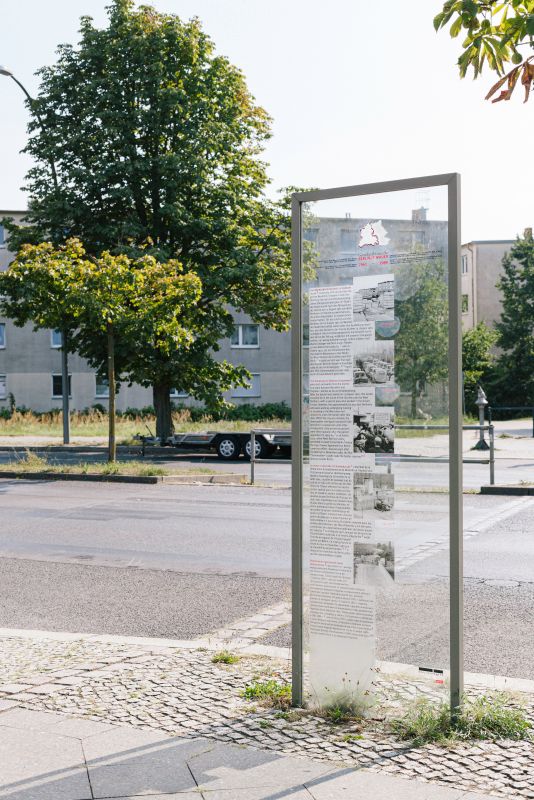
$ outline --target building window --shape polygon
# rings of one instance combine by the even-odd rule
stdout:
[[[239,324],[234,326],[234,330],[230,340],[232,347],[249,348],[259,348],[259,325],[255,324]]]
[[[261,374],[252,374],[249,385],[246,387],[235,387],[232,391],[232,397],[237,398],[242,398],[261,397]]]
[[[355,229],[341,229],[340,234],[340,247],[341,251],[346,252],[355,252],[356,248],[356,234]]]
[[[52,374],[52,398],[59,398],[63,397],[63,383],[61,374]],[[69,374],[68,378],[69,388],[69,398],[72,394],[72,384],[71,380],[72,376]]]
[[[6,399],[7,397],[7,376],[5,375],[0,375],[0,399]]]
[[[6,344],[5,345],[6,340],[5,335],[5,323],[0,323],[0,348],[5,348]]]
[[[469,296],[466,294],[462,294],[462,313],[467,313],[469,310]]]
[[[173,398],[185,398],[189,397],[189,394],[180,389],[172,388],[170,392],[170,397]]]
[[[315,246],[317,246],[317,244],[319,229],[317,228],[305,228],[303,232],[303,239],[311,243]]]
[[[3,225],[0,225],[0,247],[4,247],[6,243],[5,238],[5,230]]]
[[[462,274],[467,274],[468,272],[468,259],[467,255],[462,255],[461,258],[461,268]]]
[[[109,398],[109,381],[106,376],[97,374],[95,377],[95,398]]]
[[[309,347],[309,324],[305,323],[303,325],[303,347]]]
[[[51,330],[51,348],[62,348],[62,335],[60,330]]]
[[[424,245],[426,242],[426,232],[423,230],[419,231],[412,231],[412,246],[420,245]]]

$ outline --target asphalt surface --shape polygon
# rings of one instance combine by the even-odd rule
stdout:
[[[0,558],[0,583],[2,590],[0,601],[0,627],[121,635],[191,639],[225,626],[229,621],[249,616],[259,609],[289,598],[290,586],[289,580],[235,575],[213,575],[117,568]]]
[[[243,458],[233,461],[224,461],[211,454],[185,454],[169,449],[169,455],[156,458],[145,457],[146,462],[169,468],[209,467],[218,472],[234,472],[249,478],[251,466],[249,462]],[[420,464],[402,461],[394,464],[394,470],[396,477],[396,486],[425,487],[448,487],[448,467],[446,463],[425,462]],[[496,483],[508,484],[534,480],[534,439],[531,458],[505,458],[500,455],[496,458],[495,473]],[[273,463],[255,463],[255,481],[261,485],[270,485],[291,486],[291,465],[281,457],[273,459]],[[464,463],[464,486],[468,489],[477,489],[490,483],[489,465],[485,463]],[[100,454],[90,453],[79,454],[73,453],[55,453],[49,456],[49,460],[56,464],[89,463],[106,461],[105,447]],[[13,460],[22,458],[24,451],[22,447],[18,454],[6,451],[0,451],[0,465],[6,465],[6,470]],[[486,461],[488,457],[487,452],[472,451],[467,458]],[[120,460],[140,460],[139,456],[128,457],[120,456]]]
[[[0,627],[194,638],[288,597],[290,568],[290,492],[286,489],[214,486],[156,486],[50,482],[0,481]],[[532,623],[534,608],[534,499],[465,495],[466,667],[471,670],[534,679],[534,640]],[[447,539],[448,523],[447,495],[399,491],[396,496],[395,525],[390,534],[396,545],[396,582],[390,591],[379,593],[377,630],[379,658],[440,668],[448,665]],[[274,644],[290,644],[284,629],[268,638]]]

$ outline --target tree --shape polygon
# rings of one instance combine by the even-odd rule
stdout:
[[[534,405],[534,242],[531,229],[527,229],[523,238],[518,238],[502,261],[504,273],[497,285],[502,293],[502,312],[501,319],[496,325],[499,335],[498,343],[504,352],[498,363],[498,369],[507,388],[507,400],[519,404]]]
[[[417,402],[427,384],[445,380],[448,369],[448,308],[445,266],[442,260],[426,263],[412,263],[405,272],[399,274],[396,280],[399,297],[395,305],[400,325],[399,330],[395,337],[395,374],[402,389],[411,392],[411,418],[417,418]]]
[[[471,406],[476,398],[478,385],[494,378],[493,368],[495,361],[495,356],[492,350],[500,336],[497,331],[487,326],[485,322],[481,321],[476,326],[463,332],[462,339],[462,352],[464,387],[464,395],[466,399],[466,407]]]
[[[197,276],[184,272],[180,263],[174,260],[163,263],[148,255],[136,259],[104,252],[97,258],[88,258],[80,241],[72,239],[56,248],[51,244],[25,245],[7,271],[0,276],[0,292],[5,293],[4,310],[20,324],[31,321],[40,326],[49,318],[41,315],[47,299],[49,303],[62,291],[62,317],[70,332],[69,343],[71,350],[79,352],[99,372],[107,371],[109,386],[109,461],[116,460],[115,425],[115,399],[117,382],[128,376],[140,341],[145,341],[163,360],[173,348],[185,353],[194,343],[194,335],[190,328],[202,296],[202,286]],[[36,290],[30,295],[25,290],[35,286]]]
[[[510,99],[520,76],[525,93],[524,102],[528,101],[529,96],[534,79],[534,56],[518,49],[522,47],[534,48],[534,0],[458,0],[448,0],[444,3],[442,11],[434,18],[434,26],[437,31],[450,23],[450,34],[454,39],[463,31],[464,39],[462,43],[463,51],[458,60],[461,78],[465,76],[471,66],[476,79],[482,71],[485,63],[501,77],[492,87],[485,98],[490,99],[506,82],[507,86],[491,102],[497,102]],[[510,63],[514,65],[510,71],[506,72],[506,65]]]
[[[9,226],[11,247],[51,238],[56,244],[74,235],[83,241],[88,253],[97,258],[105,251],[137,258],[148,254],[163,262],[178,258],[185,273],[195,276],[203,283],[196,319],[191,321],[194,347],[172,349],[164,359],[138,343],[139,361],[134,373],[154,386],[154,402],[158,412],[158,435],[164,439],[172,431],[167,387],[177,387],[216,406],[229,382],[243,382],[246,370],[216,361],[217,341],[233,331],[233,309],[247,312],[253,321],[283,331],[289,326],[290,250],[290,224],[286,199],[268,202],[263,193],[269,181],[260,155],[270,132],[270,119],[249,93],[242,73],[214,50],[214,46],[196,18],[188,22],[145,6],[135,10],[133,0],[112,0],[107,28],[97,30],[88,16],[82,19],[79,46],[62,45],[56,65],[40,70],[41,85],[33,105],[47,133],[32,119],[29,126],[30,137],[26,150],[36,162],[26,179],[30,198],[27,227]],[[59,190],[50,187],[49,160],[56,164]]]

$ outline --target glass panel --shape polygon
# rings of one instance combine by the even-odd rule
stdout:
[[[242,346],[258,346],[259,342],[259,326],[254,324],[245,324],[241,326],[242,330]]]
[[[6,375],[0,375],[0,399],[5,399],[7,396],[7,382]]]
[[[51,333],[51,346],[55,348],[60,348],[62,345],[62,335],[60,330],[53,330]]]
[[[0,323],[0,347],[5,347],[5,323]]]
[[[306,277],[302,299],[303,339],[304,525],[305,636],[309,662],[305,689],[309,702],[324,705],[353,700],[378,681],[376,671],[389,672],[404,664],[443,686],[442,671],[449,668],[449,630],[448,387],[448,251],[447,186],[416,191],[405,191],[317,202],[303,209],[304,238],[310,225],[318,231],[312,260],[309,248],[303,247],[303,273]],[[436,431],[421,430],[428,423],[444,426]]]

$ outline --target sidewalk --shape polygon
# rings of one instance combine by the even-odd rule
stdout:
[[[379,774],[288,756],[271,751],[218,743],[206,738],[171,737],[156,731],[141,731],[129,726],[116,726],[93,721],[13,707],[0,713],[0,797],[8,797],[12,800],[93,800],[97,798],[114,798],[120,800],[149,797],[153,800],[223,800],[336,800],[340,798],[379,800],[483,800],[485,796]]]
[[[18,800],[75,800],[140,797],[218,800],[276,800],[287,797],[293,800],[360,800],[439,800],[503,798],[534,798],[534,744],[526,741],[477,742],[448,748],[431,745],[417,748],[395,740],[378,719],[361,731],[354,722],[336,726],[317,716],[295,710],[288,713],[257,706],[241,697],[246,685],[257,679],[288,680],[290,669],[286,650],[250,644],[254,631],[284,616],[276,607],[272,619],[246,621],[207,640],[184,641],[128,639],[121,637],[0,630],[0,796]],[[445,690],[433,681],[410,674],[400,665],[391,665],[390,674],[378,673],[374,689],[382,699],[406,700],[417,695],[438,696]],[[534,716],[534,695],[531,682],[514,682],[508,687],[521,693],[529,714]],[[213,653],[222,646],[241,653],[241,661],[230,665],[212,662]],[[471,691],[487,691],[479,685],[471,678]]]

